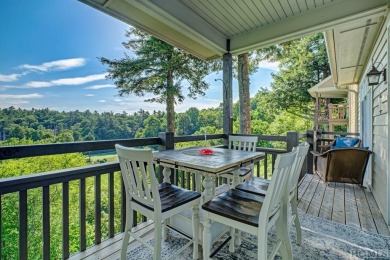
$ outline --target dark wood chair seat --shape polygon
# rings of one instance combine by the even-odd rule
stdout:
[[[238,190],[234,189],[231,189],[226,192],[219,195],[210,201],[202,205],[202,209],[225,217],[231,219],[253,226],[258,227],[258,224],[260,211],[264,201],[264,197],[255,196],[255,195]]]
[[[252,177],[251,179],[247,181],[236,186],[236,189],[251,193],[256,195],[260,195],[265,196],[267,192],[270,182],[270,180],[265,179],[257,177]]]
[[[162,211],[163,212],[167,211],[185,204],[189,202],[197,199],[201,197],[201,193],[184,189],[174,185],[166,183],[163,183],[158,186],[161,203]],[[137,203],[153,211],[154,209],[153,205],[146,205],[134,200]]]

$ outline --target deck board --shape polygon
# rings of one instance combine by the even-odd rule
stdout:
[[[355,195],[356,197],[357,205],[359,216],[361,227],[364,230],[372,232],[377,232],[370,208],[367,201],[363,188],[362,188],[358,186],[354,186]]]
[[[298,196],[298,207],[300,211],[306,214],[310,214],[333,221],[383,235],[389,236],[390,234],[388,227],[371,192],[356,185],[348,184],[334,183],[327,185],[316,175],[307,174],[301,181],[299,185]],[[71,256],[71,260],[82,259],[100,259],[109,260],[114,259],[116,260],[120,258],[120,250],[123,234],[119,234],[112,238],[104,241],[99,245],[92,247],[81,253]],[[137,226],[138,232],[152,238],[154,225],[150,220],[148,223]],[[129,251],[141,244],[138,241],[130,240],[128,250]]]
[[[332,217],[332,221],[339,222],[337,223],[345,224],[345,194],[344,183],[336,183],[335,186],[335,190],[333,204]]]
[[[319,216],[321,206],[325,192],[325,187],[324,185],[320,185],[318,184],[316,191],[315,191],[311,201],[308,209],[306,213],[307,214],[315,216]],[[314,179],[315,177],[316,181],[319,181],[318,177],[316,176],[312,178]]]
[[[372,193],[366,190],[365,189],[365,194],[372,214],[375,225],[377,229],[378,234],[384,235],[386,236],[390,236],[390,232],[388,227],[383,217],[375,200]]]
[[[335,187],[334,189],[335,184],[329,184],[331,185],[326,185],[325,190],[324,196],[322,202],[320,210],[319,217],[322,218],[329,220],[333,219],[332,218],[333,206]],[[322,183],[318,185],[321,185],[322,187]]]
[[[298,208],[299,209],[303,212],[306,213],[309,207],[316,190],[319,183],[319,179],[315,177],[313,177],[310,181],[310,182],[306,190],[299,201]]]
[[[354,189],[352,184],[345,184],[345,202],[346,220],[345,224],[351,226],[355,227],[360,228],[360,223],[359,216],[357,208],[357,203],[355,198]]]

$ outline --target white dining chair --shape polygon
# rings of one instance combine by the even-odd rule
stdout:
[[[291,213],[290,224],[294,223],[296,230],[297,235],[296,240],[296,244],[299,245],[301,244],[302,236],[302,232],[297,210],[297,206],[298,200],[297,201],[298,189],[298,183],[303,164],[307,155],[309,148],[309,144],[305,142],[294,148],[297,152],[296,158],[290,175],[289,182],[289,200],[291,207]],[[237,186],[236,189],[238,189],[245,192],[249,192],[255,195],[265,196],[269,190],[270,180],[257,177],[254,177],[248,181]]]
[[[212,222],[220,222],[230,227],[230,232],[229,251],[234,253],[235,249],[236,229],[257,236],[257,247],[258,245],[257,259],[273,259],[277,252],[281,253],[283,259],[292,259],[292,253],[291,244],[289,238],[287,222],[287,202],[288,197],[287,182],[289,178],[289,174],[294,163],[297,151],[295,150],[289,153],[281,154],[276,157],[274,172],[266,196],[258,196],[236,189],[231,189],[226,192],[219,195],[210,201],[202,205],[204,222],[203,239],[203,259],[210,259],[211,237],[210,228]],[[275,246],[270,255],[268,256],[267,248],[268,232],[275,225],[277,239]],[[255,243],[253,241],[241,236],[242,239],[250,243]]]
[[[199,256],[198,250],[199,232],[199,206],[201,194],[197,192],[186,190],[168,183],[163,183],[159,185],[156,178],[154,168],[152,151],[148,149],[137,149],[125,147],[117,144],[115,146],[118,156],[126,193],[126,222],[121,251],[121,260],[126,259],[127,247],[131,236],[153,251],[153,260],[161,260],[161,250],[162,236],[166,237],[167,219],[172,216],[188,209],[192,209],[192,220],[193,238],[170,258],[174,258],[186,248],[193,243],[193,258],[198,260]],[[149,219],[154,220],[155,225],[154,230],[154,247],[132,232],[133,211],[137,211]]]
[[[255,152],[257,147],[258,137],[256,136],[246,136],[230,135],[228,141],[228,149],[247,151]],[[237,184],[241,183],[251,178],[253,174],[254,164],[252,163],[248,166],[240,167],[239,170],[239,181]],[[234,176],[233,172],[229,172],[219,175],[219,177],[227,178],[227,182],[228,184],[230,188],[233,182]]]

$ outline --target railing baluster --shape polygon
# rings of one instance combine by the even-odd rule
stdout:
[[[182,188],[186,187],[185,186],[185,176],[184,171],[180,171],[181,185]]]
[[[42,198],[43,222],[42,226],[43,236],[43,259],[50,259],[50,186],[44,186],[42,190]]]
[[[115,232],[114,227],[114,219],[115,221],[114,214],[114,176],[114,172],[110,172],[108,176],[109,176],[109,180],[108,184],[109,194],[109,236],[110,238],[114,237]]]
[[[69,182],[63,182],[62,187],[62,216],[62,258],[65,259],[69,258]]]
[[[28,252],[27,239],[27,192],[28,191],[24,190],[19,192],[19,259],[27,259]]]
[[[276,156],[276,154],[272,154],[272,172],[273,174],[275,164]]]
[[[95,244],[100,244],[101,242],[101,176],[99,175],[100,176],[95,176]]]
[[[192,190],[195,191],[196,190],[195,175],[196,174],[192,174],[192,179],[191,177],[192,181]]]
[[[174,177],[174,181],[173,184],[178,186],[179,184],[178,171],[179,170],[175,169],[173,171],[174,175],[173,173]]]
[[[190,172],[186,172],[186,180],[187,182],[186,187],[189,191],[191,189],[190,184],[191,179],[191,175]]]
[[[264,178],[267,179],[268,179],[268,157],[269,153],[265,153],[264,168]]]
[[[86,248],[86,182],[85,178],[81,178],[83,179],[80,179],[79,188],[79,205],[80,209],[79,213],[79,217],[80,237],[80,251],[84,251]]]

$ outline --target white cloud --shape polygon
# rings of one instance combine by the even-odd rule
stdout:
[[[115,85],[111,84],[104,84],[100,85],[95,85],[84,88],[86,89],[90,89],[94,90],[106,88],[115,88]]]
[[[279,62],[262,61],[259,64],[259,68],[264,69],[268,69],[276,71],[279,71]]]
[[[48,62],[43,63],[39,65],[34,65],[26,64],[19,66],[21,68],[32,71],[46,72],[49,71],[61,71],[79,67],[84,66],[86,62],[86,59],[82,58],[74,58],[70,59],[65,59]]]
[[[92,97],[96,95],[93,94],[86,94],[87,97]]]
[[[10,74],[8,75],[0,74],[0,82],[9,82],[16,81],[19,77],[23,75],[24,74]]]
[[[44,96],[40,94],[34,93],[32,94],[23,94],[19,95],[11,94],[6,94],[0,95],[0,108],[6,108],[11,106],[24,108],[24,105],[29,104],[31,99],[43,98]]]
[[[99,74],[91,75],[83,77],[67,78],[50,81],[55,85],[79,85],[91,82],[105,79],[107,73],[102,73],[104,74]]]
[[[83,77],[68,78],[60,79],[49,81],[32,81],[27,83],[23,86],[18,88],[41,88],[54,86],[69,85],[80,85],[91,82],[105,79],[107,73],[102,73],[104,74],[98,74],[90,75]]]
[[[54,86],[53,85],[51,82],[39,81],[31,81],[29,82],[24,85],[26,89],[27,88],[42,88]],[[24,86],[20,87],[18,88],[24,88],[22,87]]]
[[[35,93],[31,94],[23,94],[19,95],[13,94],[1,94],[0,96],[0,100],[3,99],[27,99],[42,98],[43,96],[43,95]]]
[[[97,102],[104,103],[108,101],[105,100],[100,100]]]

